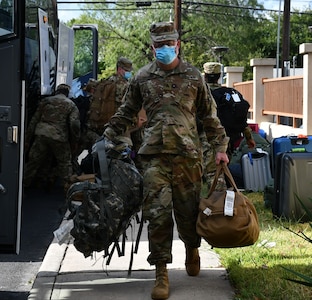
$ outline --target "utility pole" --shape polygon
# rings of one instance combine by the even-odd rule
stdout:
[[[181,39],[181,10],[182,0],[175,0],[174,3],[174,26],[177,31],[178,31],[179,35],[179,39]],[[182,50],[181,51],[181,46],[180,44],[179,54],[181,54]]]
[[[279,0],[279,9],[278,20],[277,37],[277,42],[276,59],[276,78],[279,77],[280,59],[280,28],[281,10],[281,4],[282,0]]]
[[[174,24],[175,28],[178,32],[180,37],[181,37],[181,6],[182,0],[175,0],[174,5]]]
[[[284,0],[284,7],[283,24],[283,28],[282,49],[282,61],[283,63],[281,67],[282,67],[282,76],[289,76],[290,64],[289,56],[290,54],[290,4],[291,0]]]

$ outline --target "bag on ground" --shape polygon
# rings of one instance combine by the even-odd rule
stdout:
[[[273,204],[275,201],[275,197],[274,182],[274,178],[271,178],[267,184],[264,188],[263,196],[264,202],[265,207],[268,208],[272,208]]]

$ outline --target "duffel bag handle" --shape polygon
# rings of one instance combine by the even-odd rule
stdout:
[[[227,164],[222,161],[221,162],[218,166],[217,164],[214,180],[209,191],[208,196],[209,197],[212,193],[215,190],[218,179],[221,174],[224,173],[227,178],[228,178],[229,182],[233,188],[234,190],[234,192],[238,192],[238,189],[230,171],[227,165]]]

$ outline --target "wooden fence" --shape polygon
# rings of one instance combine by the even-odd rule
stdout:
[[[301,125],[303,116],[303,76],[289,76],[286,77],[263,79],[264,91],[264,104],[262,114],[267,115],[272,115],[276,117],[276,123],[280,125],[285,118],[291,119],[290,125],[297,127]],[[233,87],[243,94],[245,99],[250,103],[250,112],[253,113],[253,81],[235,83]]]

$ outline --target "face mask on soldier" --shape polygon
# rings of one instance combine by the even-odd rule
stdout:
[[[125,71],[124,75],[123,76],[126,80],[130,79],[132,77],[132,73],[128,71]]]
[[[154,48],[155,52],[155,56],[157,60],[164,64],[168,64],[172,63],[177,56],[176,51],[176,46],[171,46],[165,45],[159,48]]]

